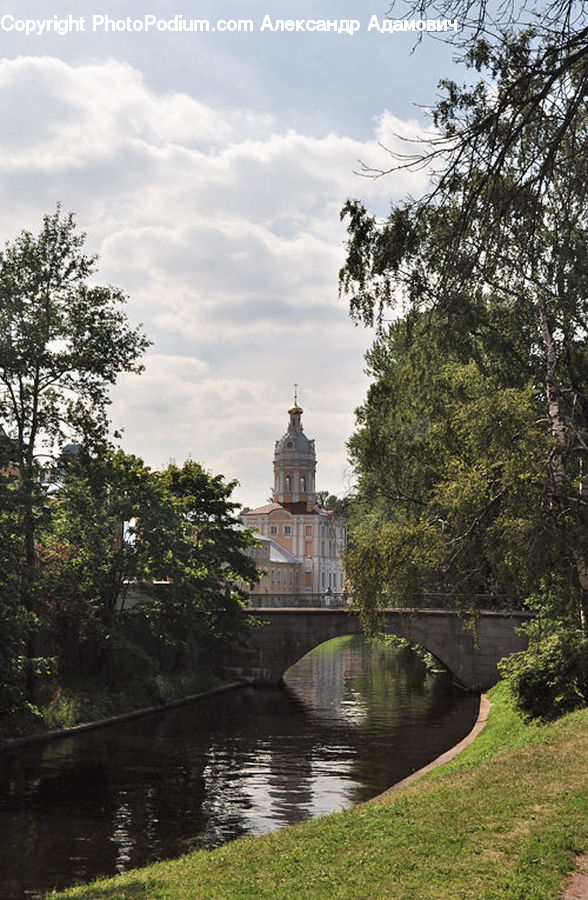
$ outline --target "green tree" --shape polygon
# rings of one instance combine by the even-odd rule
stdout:
[[[139,515],[153,519],[164,502],[154,482],[153,474],[140,459],[102,441],[101,446],[76,445],[73,452],[62,454],[55,473],[56,478],[50,498],[51,516],[39,537],[38,604],[48,633],[59,657],[61,671],[78,671],[78,652],[85,646],[94,648],[94,669],[96,674],[108,673],[112,657],[112,650],[124,617],[125,599],[128,588],[134,581],[145,577],[147,551],[140,541],[134,540],[132,524]]]
[[[446,33],[446,40],[460,50],[460,59],[479,76],[477,82],[462,86],[446,79],[441,82],[445,95],[432,111],[433,123],[438,129],[434,137],[422,142],[414,153],[394,154],[391,168],[365,168],[366,172],[378,176],[394,169],[421,169],[425,163],[433,166],[437,174],[429,197],[441,197],[454,192],[456,179],[461,183],[460,226],[454,234],[457,241],[469,233],[468,220],[479,213],[480,204],[486,205],[482,230],[491,243],[497,239],[496,226],[524,194],[529,204],[540,203],[543,192],[570,158],[570,146],[586,160],[586,147],[575,138],[578,115],[582,115],[588,86],[588,24],[586,0],[547,0],[539,10],[523,0],[491,6],[480,0],[406,0],[401,13],[424,19],[449,18],[458,21],[458,31]],[[510,190],[504,190],[504,178],[510,162],[524,143],[530,150],[525,165],[518,167]],[[528,238],[533,238],[535,217],[527,220]],[[495,194],[493,209],[485,204],[490,194]],[[393,0],[389,15],[397,13],[398,0]]]
[[[494,543],[503,553],[491,563],[492,579],[511,561],[522,567],[528,591],[534,584],[549,607],[553,578],[559,580],[561,614],[567,609],[585,629],[588,615],[588,505],[583,478],[586,471],[588,435],[587,254],[586,154],[588,124],[585,106],[585,51],[540,86],[536,67],[537,41],[527,32],[490,45],[470,47],[469,63],[489,73],[489,80],[471,88],[445,84],[446,93],[433,113],[447,159],[427,198],[395,206],[385,223],[378,223],[359,202],[348,202],[343,211],[349,230],[347,262],[341,274],[342,289],[350,295],[352,315],[382,329],[387,308],[402,304],[406,311],[400,333],[393,329],[380,339],[378,382],[360,416],[360,434],[351,441],[362,480],[369,486],[383,467],[365,449],[382,423],[379,418],[392,407],[401,431],[421,423],[424,445],[408,437],[415,456],[380,445],[391,471],[398,470],[387,524],[396,523],[399,507],[411,505],[402,495],[413,493],[409,534],[399,543],[412,564],[425,554],[422,529],[426,522],[429,553],[435,570],[451,569],[481,577]],[[413,472],[420,459],[424,475],[424,494],[414,492]],[[405,379],[399,397],[384,398],[388,380]],[[451,429],[437,448],[428,446],[433,426],[441,432]],[[513,132],[506,110],[515,101],[520,112]],[[445,408],[440,421],[437,409],[440,390]],[[420,351],[422,375],[414,367]],[[549,34],[540,46],[547,53]]]
[[[369,371],[374,380],[365,403],[357,412],[358,427],[348,446],[358,476],[357,495],[352,505],[351,546],[345,565],[369,627],[374,627],[380,605],[420,604],[425,595],[437,594],[433,602],[443,603],[448,594],[456,604],[470,608],[478,594],[494,592],[512,604],[543,588],[546,576],[570,579],[570,561],[563,532],[555,515],[548,515],[552,491],[545,463],[552,443],[541,422],[543,400],[531,383],[504,380],[489,354],[466,344],[448,348],[432,314],[413,321],[397,320],[377,341],[368,355]],[[573,611],[578,592],[571,595],[568,613]]]
[[[237,481],[225,482],[221,475],[212,476],[196,462],[188,459],[181,468],[171,464],[162,472],[154,475],[158,487],[169,504],[166,511],[167,525],[163,528],[156,518],[150,521],[146,517],[138,516],[137,535],[148,550],[148,574],[153,580],[166,579],[170,583],[154,591],[152,601],[144,606],[154,632],[177,647],[177,666],[182,665],[189,636],[195,637],[208,646],[235,641],[254,620],[245,611],[248,603],[245,585],[253,586],[259,579],[255,562],[245,551],[255,542],[251,532],[243,528],[238,517],[240,505],[230,499]]]
[[[20,594],[20,561],[24,552],[22,534],[19,530],[19,518],[16,500],[18,488],[18,473],[11,463],[9,442],[3,440],[0,432],[0,713],[18,707],[24,692],[26,672],[24,649],[37,623],[36,617],[22,606]]]
[[[198,464],[189,460],[181,467],[171,466],[162,472],[153,472],[137,458],[103,444],[99,453],[82,447],[66,460],[54,498],[51,526],[44,540],[39,594],[65,664],[73,664],[71,648],[85,638],[96,647],[96,672],[109,672],[113,649],[129,622],[145,621],[152,634],[175,649],[177,668],[184,666],[188,641],[195,638],[202,644],[234,639],[248,624],[243,609],[247,597],[240,583],[258,580],[254,562],[244,551],[253,542],[249,532],[238,527],[237,504],[229,499],[236,483],[225,483],[221,476],[211,476]],[[128,590],[136,581],[143,587],[147,599],[128,610],[125,603]]]
[[[23,560],[19,565],[18,586],[20,607],[28,613],[36,613],[38,589],[38,537],[47,509],[42,457],[52,456],[65,439],[81,435],[92,442],[102,439],[107,427],[108,390],[122,371],[140,371],[139,358],[149,344],[143,335],[129,324],[122,308],[126,298],[117,288],[90,285],[97,259],[83,254],[84,235],[77,232],[73,216],[63,214],[58,206],[56,213],[46,216],[37,236],[25,230],[0,253],[0,424],[11,445],[12,459],[18,471],[15,499],[23,543]],[[35,657],[35,650],[29,641],[28,657]]]
[[[346,516],[348,515],[349,505],[349,497],[344,497],[342,498],[332,494],[327,491],[318,491],[316,494],[316,501],[318,506],[329,511],[334,511],[337,515]]]

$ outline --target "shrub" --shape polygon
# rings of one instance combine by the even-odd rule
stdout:
[[[138,678],[147,678],[153,676],[158,670],[157,660],[146,651],[137,641],[125,634],[119,633],[114,636],[112,649],[113,653],[113,666],[114,676],[117,683],[126,683]]]
[[[45,727],[49,730],[68,728],[78,723],[80,714],[79,705],[76,699],[70,695],[64,693],[62,688],[58,688],[54,697],[48,705],[42,708],[41,712],[43,716]]]
[[[18,707],[16,707],[0,718],[0,738],[18,738],[36,732],[44,730],[42,714],[36,706],[28,702],[25,702]]]
[[[546,636],[531,638],[528,649],[513,655],[499,662],[499,668],[506,681],[516,707],[526,718],[554,719],[575,709],[588,705],[588,637],[580,631],[563,627]]]

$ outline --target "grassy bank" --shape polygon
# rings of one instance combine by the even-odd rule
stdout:
[[[493,900],[501,898],[557,898],[566,877],[574,865],[574,853],[588,849],[587,759],[588,755],[588,709],[548,725],[525,725],[510,707],[502,684],[491,691],[493,706],[486,729],[458,759],[411,786],[384,796],[375,802],[259,838],[244,838],[211,852],[200,852],[54,896],[112,900],[126,898],[196,898],[222,900],[253,898],[296,900],[303,898],[399,898],[403,900],[471,898]]]
[[[30,705],[0,720],[0,741],[39,734],[71,727],[82,723],[100,720],[148,707],[157,706],[216,687],[220,682],[208,668],[197,671],[160,674],[148,677],[128,679],[125,683],[108,686],[92,680],[72,679],[52,688],[51,694],[36,706]]]

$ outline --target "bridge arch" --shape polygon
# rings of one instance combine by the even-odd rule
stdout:
[[[528,613],[508,614],[484,611],[477,615],[474,624],[454,611],[442,610],[412,610],[390,609],[383,611],[386,631],[417,643],[434,655],[449,669],[455,682],[467,690],[475,691],[486,690],[498,680],[497,662],[503,657],[526,647],[526,639],[516,633],[516,628],[530,617]],[[313,648],[335,637],[363,633],[358,615],[339,609],[299,609],[283,608],[259,609],[257,614],[266,624],[252,630],[244,647],[221,660],[221,665],[233,676],[245,678],[255,683],[279,683],[288,668]]]

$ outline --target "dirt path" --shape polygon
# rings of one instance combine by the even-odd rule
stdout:
[[[581,854],[577,860],[577,867],[578,871],[572,875],[568,884],[562,895],[562,900],[588,900],[588,854]]]

